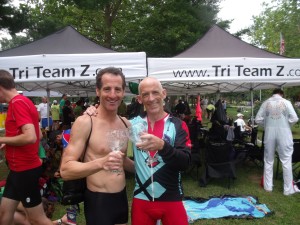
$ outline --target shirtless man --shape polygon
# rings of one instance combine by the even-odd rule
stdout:
[[[118,224],[126,224],[128,220],[128,204],[125,186],[125,175],[123,168],[129,171],[134,171],[134,166],[133,161],[126,157],[127,144],[125,144],[120,152],[113,152],[109,149],[107,141],[107,135],[108,131],[116,129],[125,129],[130,124],[127,120],[118,116],[117,111],[125,93],[125,78],[121,70],[111,67],[102,70],[97,74],[96,81],[96,93],[100,100],[100,104],[97,110],[97,116],[92,118],[92,131],[83,163],[78,161],[84,150],[85,144],[91,129],[91,120],[88,115],[84,115],[77,118],[72,127],[70,141],[63,154],[60,171],[62,178],[66,180],[87,177],[87,190],[85,194],[84,207],[86,222],[87,225],[101,224],[109,225]]]

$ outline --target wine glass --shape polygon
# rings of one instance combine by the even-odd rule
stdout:
[[[124,130],[112,130],[107,133],[107,141],[109,148],[113,151],[119,151],[123,148],[125,144],[127,144],[128,137],[127,136],[127,131],[123,129]],[[123,171],[117,170],[113,170],[112,172],[120,174]]]
[[[133,123],[131,127],[129,127],[128,131],[129,135],[129,139],[135,144],[142,143],[140,142],[146,141],[141,138],[141,137],[143,134],[148,133],[148,127],[145,123],[139,122],[137,123]],[[147,165],[151,167],[152,167],[153,163],[157,162],[157,157],[156,153],[153,157],[149,151],[147,151],[148,157],[148,158],[146,161]]]
[[[128,129],[128,136],[131,141],[135,144],[142,142],[141,135],[148,133],[148,126],[143,123],[139,122],[131,125]]]

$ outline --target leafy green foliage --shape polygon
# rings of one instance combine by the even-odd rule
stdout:
[[[174,56],[189,47],[208,30],[210,26],[216,23],[225,28],[229,27],[230,21],[219,21],[217,18],[220,0],[166,0],[162,1],[158,0],[50,0],[46,1],[36,0],[27,0],[27,2],[21,6],[24,17],[23,22],[26,26],[25,32],[28,41],[35,40],[50,34],[68,25],[72,25],[81,33],[97,43],[103,46],[119,51],[145,51],[148,56]],[[15,40],[11,44],[19,42]]]
[[[18,9],[11,5],[12,1],[13,0],[0,0],[0,29],[7,29],[11,35],[12,34],[22,31],[27,24],[26,23],[26,18],[25,20],[26,15],[26,11],[22,11],[25,10],[22,8]]]
[[[20,46],[24,44],[28,43],[28,38],[24,36],[17,36],[15,35],[11,38],[13,39],[3,38],[1,41],[1,46],[2,50],[6,50],[12,48],[16,46]]]
[[[289,57],[300,57],[300,2],[296,0],[292,0],[288,1],[284,0],[273,0],[271,5],[265,4],[264,7],[264,11],[258,16],[254,18],[254,24],[250,30],[250,35],[253,41],[253,44],[257,46],[261,46],[267,50],[275,53],[279,53],[280,43],[280,32],[283,36],[285,41],[285,55]]]
[[[122,19],[116,21],[116,33],[123,34],[118,36],[112,41],[118,50],[131,51],[146,51],[148,56],[173,56],[181,52],[197,40],[200,36],[206,32],[211,25],[217,22],[216,17],[218,10],[218,1],[210,1],[209,4],[204,1],[169,0],[161,1],[153,0],[141,0],[137,1],[126,1],[126,3],[131,5],[131,10],[121,11],[122,15]],[[128,4],[126,9],[130,8]]]

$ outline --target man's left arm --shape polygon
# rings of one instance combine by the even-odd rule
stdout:
[[[264,124],[264,107],[265,103],[263,103],[260,107],[257,113],[255,118],[255,122],[259,125],[263,126]]]
[[[163,139],[164,143],[162,149],[158,151],[159,154],[163,159],[168,166],[180,171],[186,170],[189,166],[191,161],[191,143],[189,135],[189,131],[187,126],[186,123],[181,121],[181,123],[176,123],[175,126],[176,134],[174,143],[174,147],[169,143]]]
[[[21,127],[22,133],[16,136],[10,137],[0,137],[0,144],[5,144],[13,146],[21,146],[29,144],[33,144],[35,143],[37,139],[37,135],[35,131],[35,128],[33,124],[26,124]]]
[[[188,133],[182,128],[176,131],[179,133],[177,133],[175,141],[174,146],[173,146],[164,140],[164,144],[162,149],[158,151],[158,154],[162,157],[166,164],[171,167],[180,171],[186,170],[189,166],[191,161],[191,150],[189,146],[188,147],[188,143],[190,143]]]

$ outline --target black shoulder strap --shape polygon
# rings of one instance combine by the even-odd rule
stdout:
[[[128,128],[127,124],[125,122],[120,115],[119,117],[125,126],[127,128]]]
[[[88,137],[85,144],[85,148],[82,156],[81,159],[82,163],[84,160],[84,158],[86,153],[90,138],[92,131],[93,125],[92,118],[90,115],[91,125],[91,129]]]

